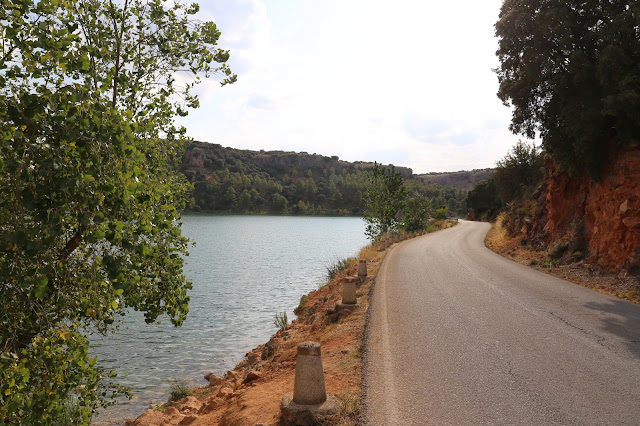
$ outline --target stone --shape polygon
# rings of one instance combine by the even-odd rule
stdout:
[[[249,363],[250,364],[254,364],[260,360],[260,354],[256,353],[258,352],[247,352],[246,354],[247,360]]]
[[[263,360],[266,360],[272,357],[275,353],[278,347],[278,345],[277,341],[273,338],[272,338],[263,346],[261,356]]]
[[[249,383],[253,381],[257,380],[261,378],[261,375],[257,372],[252,370],[248,372],[243,381],[243,384]]]
[[[233,392],[233,388],[229,387],[226,386],[221,388],[216,396],[219,398],[225,399],[230,396]]]
[[[309,405],[299,404],[293,401],[293,393],[289,393],[283,397],[280,405],[282,425],[287,426],[299,425],[304,426],[308,426],[320,424],[334,424],[338,414],[339,401],[333,394],[328,393],[325,401],[319,404]]]
[[[184,425],[189,425],[193,423],[200,417],[194,414],[193,415],[189,415],[184,417],[184,418],[177,424],[181,426]]]
[[[225,380],[233,382],[234,381],[238,378],[239,372],[235,370],[230,370],[226,372],[224,378]]]
[[[209,414],[222,405],[222,400],[219,398],[214,398],[205,403],[199,412],[199,414]]]
[[[627,199],[621,204],[619,208],[620,212],[620,214],[624,214],[627,212],[628,208],[628,202],[629,200]]]
[[[194,396],[188,396],[183,403],[179,404],[179,411],[186,414],[197,412],[200,410],[203,404]]]
[[[209,372],[203,376],[208,381],[210,386],[215,386],[219,384],[224,380],[223,378],[218,376],[211,372]]]

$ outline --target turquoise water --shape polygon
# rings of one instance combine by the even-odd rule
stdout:
[[[152,403],[165,402],[169,393],[169,384],[172,379],[184,379],[194,385],[205,385],[204,374],[209,371],[221,375],[241,361],[246,351],[265,342],[277,329],[273,323],[275,312],[287,312],[289,318],[295,318],[293,310],[298,304],[301,296],[325,283],[327,266],[339,259],[356,255],[367,242],[364,233],[365,223],[359,218],[329,217],[184,215],[183,220],[183,234],[197,243],[186,260],[185,274],[193,283],[189,315],[182,327],[174,328],[167,320],[160,324],[145,325],[142,314],[132,312],[114,335],[92,338],[92,351],[105,367],[118,366],[118,382],[132,388],[135,399],[121,402],[96,418],[95,424],[120,424],[125,417],[137,417]]]

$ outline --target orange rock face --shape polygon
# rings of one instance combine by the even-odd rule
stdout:
[[[535,216],[533,230],[544,242],[549,243],[563,240],[570,245],[578,239],[582,239],[586,243],[590,260],[597,262],[603,269],[612,271],[624,268],[640,269],[640,149],[636,146],[621,151],[609,162],[610,166],[603,171],[600,181],[595,183],[586,178],[580,180],[572,179],[565,172],[560,172],[552,161],[547,162],[545,179],[547,187],[544,212]],[[547,219],[545,224],[539,222]]]

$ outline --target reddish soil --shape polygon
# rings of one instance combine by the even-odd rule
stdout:
[[[640,272],[640,150],[637,143],[619,152],[612,152],[608,161],[609,166],[602,171],[599,181],[594,182],[587,178],[573,179],[567,173],[559,171],[555,163],[549,159],[546,165],[545,186],[527,232],[529,241],[539,241],[544,245],[563,244],[571,251],[578,251],[591,263],[597,264],[600,269],[611,272],[623,270],[636,275]]]

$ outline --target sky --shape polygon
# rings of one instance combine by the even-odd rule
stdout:
[[[198,86],[201,106],[179,121],[194,139],[240,149],[306,152],[338,157],[347,161],[367,161],[411,167],[415,173],[442,172],[494,167],[497,160],[505,156],[519,138],[508,130],[512,110],[497,99],[498,81],[493,69],[498,66],[494,30],[502,0],[460,0],[454,1],[414,0],[201,0],[198,19],[214,21],[222,33],[218,47],[230,50],[229,66],[238,76],[237,83],[221,87],[217,79],[206,80]]]

